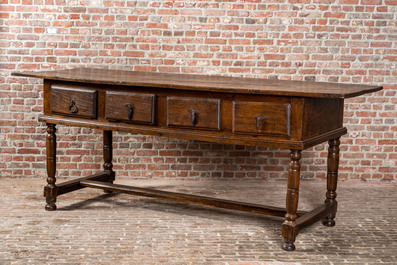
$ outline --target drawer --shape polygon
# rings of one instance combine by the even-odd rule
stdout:
[[[93,119],[97,118],[97,91],[93,89],[86,88],[78,86],[70,86],[58,85],[54,84],[51,88],[51,98],[50,109],[51,113],[85,118],[89,118]]]
[[[233,132],[240,133],[280,135],[289,136],[290,132],[290,118],[291,106],[289,103],[267,102],[242,102],[233,101]]]
[[[176,97],[167,97],[167,126],[175,126],[193,128],[197,128],[215,130],[220,130],[220,99],[198,98]]]
[[[149,124],[152,125],[155,123],[155,100],[156,96],[154,94],[142,93],[123,92],[111,91],[107,91],[106,93],[105,114],[105,118],[109,120],[114,120],[135,123]]]

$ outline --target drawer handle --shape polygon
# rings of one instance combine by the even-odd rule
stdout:
[[[193,126],[195,126],[197,122],[197,117],[199,113],[197,110],[193,109],[187,111],[191,114],[192,127]]]
[[[70,103],[69,108],[68,108],[71,113],[77,113],[79,109],[76,104],[74,100],[72,99],[70,99]]]
[[[132,104],[128,104],[124,105],[128,108],[128,119],[131,120],[132,120],[133,114],[133,110],[134,112],[135,106]]]
[[[256,127],[258,133],[260,130],[261,125],[263,122],[264,121],[267,119],[265,116],[261,115],[258,115],[253,118],[256,119]]]

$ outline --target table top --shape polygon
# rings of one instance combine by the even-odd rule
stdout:
[[[297,81],[238,77],[216,76],[188,74],[161,73],[153,72],[142,72],[89,68],[76,68],[63,70],[20,73],[13,73],[14,76],[19,76],[39,78],[54,80],[89,83],[111,85],[134,86],[164,88],[189,90],[198,91],[209,91],[225,93],[232,93],[255,94],[287,96],[309,97],[322,98],[349,98],[372,92],[382,90],[382,86],[332,83],[307,81]]]

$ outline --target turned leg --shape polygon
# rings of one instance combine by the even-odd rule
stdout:
[[[297,212],[299,194],[300,172],[300,168],[301,150],[291,150],[290,156],[290,160],[288,180],[288,186],[286,198],[286,211],[285,220],[282,226],[282,233],[281,233],[284,238],[284,242],[282,246],[282,250],[291,251],[295,250],[295,244],[294,246],[295,239],[298,233],[298,226],[296,226]]]
[[[56,125],[47,123],[47,130],[46,145],[47,167],[47,184],[44,189],[44,195],[46,198],[46,203],[45,210],[52,211],[56,210],[56,200],[58,193],[58,189],[55,184],[56,180],[55,176],[56,172],[56,133],[55,135],[56,129]]]
[[[339,150],[340,141],[340,137],[329,141],[327,174],[327,188],[325,204],[330,205],[337,204],[336,197],[337,196],[336,192],[338,177],[339,156],[340,148]],[[336,206],[335,211],[327,216],[322,220],[323,225],[328,226],[326,227],[331,227],[335,225],[334,219],[336,214]]]
[[[113,156],[112,139],[112,131],[103,130],[103,151],[104,165],[103,163],[104,172],[108,174],[109,176],[109,182],[113,183],[115,179],[115,173],[112,169],[113,167],[112,160]],[[110,192],[104,191],[107,193],[112,193]]]

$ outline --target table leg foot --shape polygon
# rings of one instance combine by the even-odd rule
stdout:
[[[335,221],[332,219],[330,219],[326,218],[322,220],[322,224],[327,227],[331,227],[335,226]]]
[[[331,227],[335,226],[335,222],[334,217],[335,219],[336,212],[332,213],[327,216],[322,220],[322,224],[327,227]]]
[[[295,249],[295,244],[293,243],[287,243],[285,241],[282,245],[282,249],[286,251],[294,251]]]
[[[48,200],[47,198],[46,202],[47,200],[47,203],[45,207],[45,210],[48,211],[54,211],[58,208],[57,207],[55,203],[56,200]]]
[[[54,211],[57,209],[56,205],[57,197],[59,193],[59,190],[57,186],[53,183],[54,184],[48,184],[48,185],[44,187],[44,196],[46,199],[45,211]]]

